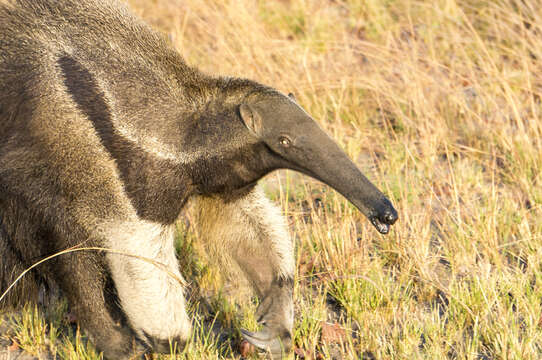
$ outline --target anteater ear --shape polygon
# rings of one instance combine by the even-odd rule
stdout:
[[[294,94],[290,92],[288,95],[289,98],[295,102],[296,102],[296,99]]]
[[[241,118],[246,126],[255,136],[260,137],[262,136],[262,121],[261,117],[254,108],[247,104],[241,104],[239,107],[239,111]]]

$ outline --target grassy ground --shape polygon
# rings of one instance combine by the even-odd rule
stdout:
[[[248,77],[295,94],[298,100],[344,148],[373,182],[389,195],[399,211],[400,219],[388,236],[380,236],[362,215],[341,197],[323,185],[290,172],[271,175],[262,183],[269,195],[282,205],[295,240],[297,264],[295,341],[298,359],[443,359],[542,359],[542,103],[542,4],[535,0],[333,0],[232,0],[224,1],[130,0],[135,11],[169,37],[188,62],[209,73]],[[198,246],[188,215],[180,225],[179,243],[186,276],[192,283],[191,298],[195,323],[193,339],[179,358],[239,358],[239,327],[254,327],[253,304],[236,305],[223,296],[213,276],[217,271],[195,256]],[[24,349],[37,354],[45,346],[60,358],[99,359],[95,352],[65,317],[65,303],[47,314],[29,307],[11,321],[12,336]]]

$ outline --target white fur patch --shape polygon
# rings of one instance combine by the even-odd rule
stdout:
[[[267,254],[275,276],[288,277],[293,277],[295,266],[293,243],[290,238],[285,222],[280,210],[268,199],[264,195],[262,190],[257,187],[253,191],[237,201],[225,202],[219,198],[200,197],[196,203],[201,236],[211,254],[221,261],[223,266],[231,266],[231,262],[225,254],[235,255],[237,251],[246,251],[245,256],[250,257],[252,251],[262,254]]]
[[[168,146],[155,137],[151,136],[150,134],[146,134],[143,136],[138,136],[138,133],[125,124],[118,124],[116,128],[123,137],[135,143],[145,151],[158,157],[159,158],[179,162],[179,160],[183,160],[185,162],[195,159],[198,154],[184,154],[185,159],[181,159],[182,155],[177,152],[172,146]]]
[[[164,340],[175,338],[187,339],[190,334],[191,323],[185,311],[185,300],[181,283],[172,276],[182,279],[175,254],[174,243],[174,227],[155,224],[139,220],[130,222],[111,224],[105,229],[106,237],[110,241],[109,248],[132,255],[128,256],[108,252],[107,257],[118,293],[121,306],[134,330],[140,335],[146,334]],[[148,259],[158,264],[152,264],[137,257]]]
[[[273,249],[272,254],[278,257],[277,262],[279,272],[277,275],[288,277],[293,277],[295,268],[294,249],[293,243],[289,235],[285,221],[280,209],[269,200],[264,194],[260,187],[256,187],[253,191],[240,201],[240,207],[247,217],[251,218],[254,223],[258,224],[258,229],[256,229],[260,234],[268,239]]]

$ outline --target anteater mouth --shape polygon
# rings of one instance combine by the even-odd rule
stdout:
[[[382,222],[377,216],[374,216],[369,219],[375,228],[382,234],[386,234],[388,233],[390,229],[390,225]]]

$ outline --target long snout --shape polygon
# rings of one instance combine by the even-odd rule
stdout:
[[[361,211],[371,222],[380,233],[385,234],[389,233],[390,225],[394,224],[398,217],[397,212],[385,195],[374,186],[361,172],[357,167],[335,142],[324,133],[322,133],[317,142],[305,145],[310,148],[311,156],[298,170],[330,186],[340,193]]]

